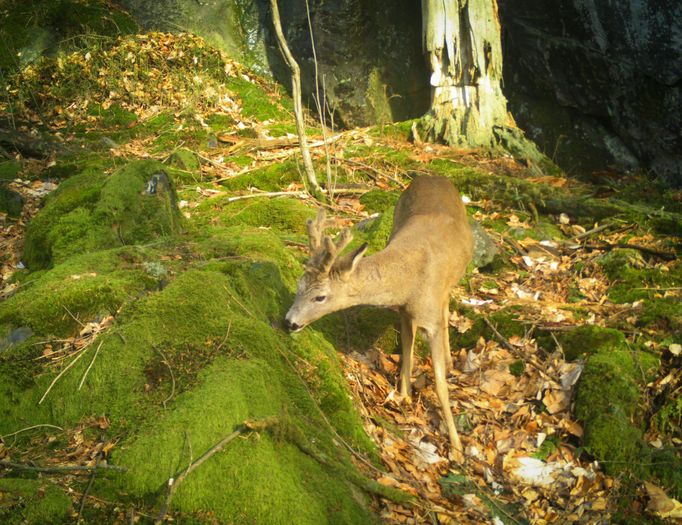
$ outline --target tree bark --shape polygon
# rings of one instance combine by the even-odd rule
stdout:
[[[430,82],[432,91],[431,110],[422,120],[421,126],[422,138],[435,142],[476,147],[497,145],[500,141],[496,133],[499,129],[515,126],[507,110],[507,102],[501,90],[502,67],[501,32],[498,17],[496,0],[422,0],[423,44],[432,71]]]

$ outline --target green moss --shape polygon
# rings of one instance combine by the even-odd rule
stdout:
[[[78,175],[71,177],[60,184],[57,190],[48,196],[44,208],[32,219],[27,228],[23,258],[28,267],[34,269],[45,268],[50,264],[52,257],[49,236],[51,230],[63,215],[79,207],[91,208],[98,199],[106,178],[101,171],[94,169],[86,169]]]
[[[363,501],[355,501],[352,487],[347,480],[332,477],[321,464],[303,454],[295,445],[266,433],[247,440],[237,439],[190,476],[179,489],[174,500],[174,506],[185,513],[211,508],[219,519],[237,523],[363,523],[373,521]],[[247,361],[221,358],[203,373],[200,387],[178,399],[175,410],[144,431],[141,437],[121,447],[114,459],[130,468],[128,479],[122,481],[123,487],[138,494],[155,494],[165,481],[191,460],[187,450],[189,442],[196,455],[208,449],[245,420],[282,415],[283,402],[291,395],[291,387],[299,396],[301,391],[266,360],[252,359]],[[306,429],[309,442],[313,444],[320,434],[311,426]],[[221,483],[227,477],[231,483]]]
[[[360,197],[360,203],[363,204],[368,213],[383,213],[393,208],[397,202],[400,195],[398,192],[390,192],[379,190],[371,190]]]
[[[584,444],[586,449],[605,464],[607,472],[613,473],[622,471],[637,463],[644,445],[642,423],[636,415],[638,411],[639,388],[635,378],[635,362],[630,352],[617,350],[592,355],[586,364],[577,388],[575,413],[577,418],[584,426]],[[636,425],[631,421],[640,421]]]
[[[296,164],[293,160],[289,160],[280,164],[272,164],[268,166],[249,173],[248,176],[238,176],[222,182],[222,185],[229,190],[241,190],[253,187],[265,191],[279,191],[284,187],[291,183],[300,181],[300,176]]]
[[[232,77],[227,80],[227,88],[237,95],[241,101],[242,114],[248,117],[261,121],[273,119],[280,121],[284,121],[292,119],[291,114],[286,111],[284,107],[280,104],[277,95],[268,95],[264,90],[262,86],[240,77]]]
[[[58,158],[53,165],[45,169],[42,173],[42,177],[53,179],[66,179],[75,175],[84,174],[91,176],[95,174],[103,172],[110,167],[111,159],[102,156],[98,154],[89,154],[85,152],[75,157],[68,157]],[[63,181],[59,186],[63,186]],[[67,186],[74,183],[68,183]]]
[[[67,523],[71,509],[71,500],[60,488],[47,481],[9,478],[0,478],[0,520],[7,525],[17,525],[22,524],[35,525]]]
[[[31,279],[31,284],[22,288],[19,292],[0,304],[0,322],[10,323],[16,326],[30,326],[37,334],[48,335],[68,335],[78,327],[78,323],[72,316],[76,317],[82,322],[88,322],[101,315],[115,313],[122,304],[156,283],[143,269],[130,264],[126,260],[127,249],[86,254],[75,257],[45,273],[40,274]]]
[[[533,457],[545,461],[553,454],[559,451],[559,447],[560,441],[557,435],[547,437],[533,455]]]
[[[652,472],[668,490],[668,495],[673,498],[678,500],[682,499],[682,461],[677,450],[669,447],[665,447],[659,450],[654,450],[651,455],[652,468]]]
[[[369,75],[367,91],[365,95],[373,114],[373,120],[380,124],[389,123],[393,121],[392,112],[386,84],[382,79],[378,69],[373,68]]]
[[[623,333],[615,329],[605,328],[593,325],[583,325],[567,332],[558,334],[557,338],[560,343],[563,350],[564,354],[568,360],[574,360],[583,355],[590,355],[600,353],[606,353],[614,351],[626,351],[627,347]]]
[[[116,171],[109,177],[92,168],[66,180],[49,198],[45,207],[31,222],[28,226],[24,255],[27,265],[33,269],[45,268],[54,262],[62,262],[73,254],[130,244],[147,242],[176,233],[181,229],[181,220],[176,205],[175,191],[163,165],[155,161],[144,160],[131,162]],[[148,193],[150,181],[157,181],[152,192]]]
[[[622,333],[616,330],[589,326],[583,326],[558,336],[567,358],[588,357],[576,388],[575,409],[576,419],[583,425],[584,433],[583,443],[586,450],[604,464],[605,470],[611,474],[629,472],[645,478],[651,475],[649,467],[648,448],[643,438],[645,423],[640,406],[640,385],[651,380],[658,366],[658,358],[648,353],[630,349]]]
[[[129,15],[117,8],[104,4],[98,0],[72,0],[42,1],[27,3],[20,0],[6,0],[3,5],[3,22],[0,27],[0,69],[11,71],[20,65],[24,65],[36,60],[44,52],[54,52],[56,48],[68,50],[102,41],[101,36],[115,36],[119,34],[132,33],[137,30],[137,25]]]
[[[206,121],[210,129],[215,132],[224,131],[230,129],[235,125],[235,121],[231,115],[225,114],[211,113],[206,120]]]
[[[138,118],[136,114],[124,108],[118,104],[113,104],[105,109],[101,104],[94,104],[88,108],[88,114],[97,118],[100,126],[108,128],[113,128],[130,127],[138,121]]]
[[[483,318],[470,310],[465,310],[463,314],[473,321],[471,328],[462,334],[451,332],[451,348],[471,348],[475,346],[478,339],[482,337],[488,340],[495,339],[495,335]],[[488,317],[489,322],[496,327],[497,331],[507,338],[515,335],[521,337],[525,334],[525,326],[517,320],[517,308],[513,307],[491,313]]]
[[[200,241],[196,247],[197,255],[208,259],[207,265],[217,265],[220,269],[224,268],[222,261],[246,261],[271,262],[275,264],[280,272],[284,283],[291,289],[295,288],[295,284],[302,271],[299,262],[284,247],[280,239],[274,232],[263,229],[238,226],[227,228],[213,228],[208,230],[208,235]]]
[[[338,349],[344,352],[350,352],[354,351],[363,352],[372,349],[378,349],[388,354],[399,352],[399,319],[396,312],[386,309],[363,307],[357,307],[329,315],[315,322],[314,327],[324,333],[326,338]]]
[[[67,426],[91,415],[106,413],[115,429],[135,429],[135,434],[123,442],[112,460],[131,466],[131,471],[103,491],[123,492],[141,497],[157,494],[162,483],[188,460],[186,438],[195,452],[205,450],[245,419],[276,415],[295,429],[295,434],[330,463],[322,463],[301,451],[301,444],[289,438],[265,435],[258,439],[237,442],[193,474],[180,489],[174,503],[182,511],[191,512],[209,507],[221,517],[238,522],[280,523],[285,517],[308,523],[355,523],[372,521],[370,513],[351,485],[357,476],[345,452],[317,411],[317,403],[342,437],[365,453],[373,450],[352,403],[332,347],[312,330],[293,338],[271,328],[268,317],[282,314],[288,290],[273,264],[243,261],[226,265],[221,272],[206,269],[186,271],[163,290],[133,304],[121,314],[117,331],[106,336],[81,391],[77,386],[92,358],[86,354],[55,386],[43,405],[35,404],[57,371],[34,377],[35,384],[22,391],[3,374],[11,372],[0,367],[0,407],[0,433],[15,430],[27,418]],[[170,396],[171,382],[166,366],[174,370],[174,394],[162,412],[162,401]],[[218,481],[228,472],[231,480],[228,488]],[[167,365],[158,367],[160,351]]]
[[[22,166],[20,162],[11,160],[0,162],[0,182],[5,181],[10,181],[16,178],[21,170]]]
[[[386,246],[392,230],[394,209],[389,207],[385,212],[363,225],[362,229],[355,228],[354,233],[354,239],[351,248],[356,247],[366,241],[369,246],[369,253],[380,251]]]
[[[161,236],[171,235],[181,230],[179,215],[176,206],[175,190],[169,178],[165,179],[171,184],[159,182],[153,192],[149,193],[149,182],[156,174],[164,173],[164,166],[156,161],[143,160],[131,162],[113,173],[102,189],[100,199],[94,210],[100,221],[116,230],[116,234],[124,245],[150,241]]]
[[[658,428],[665,433],[672,433],[682,428],[682,396],[679,392],[673,397],[666,401],[665,405],[658,411],[657,418]]]
[[[199,158],[195,152],[186,148],[179,148],[174,151],[169,160],[170,166],[177,168],[177,169],[192,173],[196,176],[200,177],[200,172],[201,164]]]
[[[0,181],[0,212],[8,214],[11,217],[19,217],[23,207],[23,199],[20,194],[7,188]]]
[[[260,198],[229,202],[229,197],[218,197],[202,204],[203,210],[199,208],[199,213],[206,212],[206,218],[211,217],[210,222],[225,226],[244,225],[256,227],[269,228],[281,233],[285,232],[301,234],[306,233],[306,220],[315,216],[315,210],[303,204],[299,200],[291,198]]]
[[[521,376],[524,373],[525,369],[525,362],[521,360],[516,360],[518,361],[515,361],[509,365],[509,370],[511,374],[517,377]]]
[[[638,316],[638,325],[653,328],[673,334],[678,334],[682,329],[682,305],[677,297],[660,297],[666,289],[680,287],[682,283],[682,265],[679,261],[675,261],[665,266],[652,267],[645,262],[643,256],[639,251],[628,249],[614,249],[599,257],[598,262],[612,282],[608,293],[611,300],[618,303],[641,302],[641,310]]]

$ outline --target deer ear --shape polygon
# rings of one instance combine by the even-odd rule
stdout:
[[[340,276],[342,280],[346,280],[353,272],[364,255],[369,245],[366,242],[354,251],[338,259],[333,268],[336,273]]]

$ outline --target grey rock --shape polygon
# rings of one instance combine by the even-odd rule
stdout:
[[[519,124],[553,160],[570,173],[608,169],[627,170],[639,167],[652,169],[675,185],[682,185],[682,5],[678,0],[625,0],[621,2],[597,2],[582,0],[508,0],[499,4],[505,44],[505,85],[512,112]]]
[[[8,349],[12,346],[21,343],[26,340],[33,335],[33,331],[28,327],[20,327],[13,330],[10,334],[3,338],[0,338],[0,353]]]
[[[470,219],[470,223],[473,235],[474,243],[474,251],[472,261],[473,265],[477,268],[485,266],[491,263],[495,257],[499,252],[498,248],[481,225],[477,222]]]

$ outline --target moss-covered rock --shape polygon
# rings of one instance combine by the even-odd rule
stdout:
[[[85,323],[107,314],[113,314],[127,301],[148,289],[154,288],[158,281],[146,272],[142,265],[129,262],[129,248],[85,254],[73,257],[49,271],[35,276],[30,283],[0,305],[0,323],[8,323],[18,327],[29,326],[36,334],[62,336],[71,334],[79,326],[79,322]]]
[[[48,481],[42,480],[17,479],[11,478],[0,478],[0,520],[7,525],[42,525],[47,523],[54,524],[66,523],[71,510],[71,500],[63,490]]]
[[[378,190],[371,190],[359,197],[360,203],[364,205],[366,211],[370,213],[382,213],[392,208],[394,208],[400,195],[399,192],[390,192]]]
[[[586,358],[583,371],[576,388],[575,409],[576,418],[584,427],[583,441],[585,449],[603,463],[605,470],[612,474],[630,472],[643,477],[650,476],[652,471],[649,467],[650,450],[643,437],[646,424],[640,403],[640,387],[650,379],[660,364],[654,355],[629,347],[623,334],[617,330],[587,325],[557,336],[567,359]]]
[[[0,212],[8,214],[11,217],[18,217],[21,213],[23,206],[23,199],[20,194],[4,186],[0,180]]]
[[[583,325],[564,333],[559,334],[557,338],[567,359],[572,361],[582,356],[588,356],[600,353],[619,352],[625,350],[627,351],[626,341],[623,333],[618,330],[591,325]]]
[[[219,230],[205,244],[196,246],[197,255],[208,255],[209,245],[216,256],[179,275],[162,290],[138,299],[120,313],[114,331],[104,335],[95,362],[93,346],[57,383],[41,405],[37,403],[59,371],[33,361],[40,348],[27,344],[3,352],[0,363],[0,435],[18,429],[25,420],[47,422],[67,427],[94,415],[107,414],[113,431],[124,437],[111,460],[130,468],[126,475],[97,486],[103,496],[160,502],[165,481],[189,461],[187,442],[195,453],[203,452],[247,419],[277,417],[279,427],[250,440],[238,440],[191,475],[178,491],[173,508],[187,515],[210,508],[219,519],[240,523],[373,523],[365,496],[356,488],[359,475],[335,437],[336,432],[356,448],[372,456],[374,449],[354,408],[333,348],[317,333],[309,330],[293,338],[270,326],[286,311],[299,265],[272,231],[240,226]],[[42,275],[51,281],[64,281],[64,263]],[[13,314],[29,305],[27,294],[25,304],[4,302],[2,312]],[[19,361],[32,365],[19,375],[14,365]],[[79,391],[78,386],[90,364],[94,363]],[[88,254],[93,261],[110,252]],[[45,315],[48,328],[54,321],[53,315]],[[67,263],[73,267],[80,259],[72,257]],[[9,300],[19,300],[31,287]],[[226,489],[224,482],[226,472],[231,480]],[[34,283],[36,298],[42,284]],[[51,295],[64,297],[62,289]],[[99,260],[100,272],[108,271]],[[139,259],[136,266],[147,268]]]
[[[270,228],[279,233],[302,234],[306,233],[306,220],[315,216],[315,209],[304,204],[297,199],[280,197],[276,198],[249,199],[231,202],[228,197],[217,197],[202,204],[198,211],[199,215],[203,213],[206,220],[222,226],[230,226],[241,225],[265,228]]]
[[[17,161],[10,160],[6,161],[0,162],[0,183],[10,181],[16,178],[21,170],[22,164]]]
[[[666,290],[679,288],[682,284],[682,264],[678,261],[674,261],[664,266],[647,264],[640,252],[632,249],[614,249],[599,257],[597,262],[604,270],[611,282],[608,294],[611,300],[618,303],[640,302],[640,310],[636,312],[638,325],[657,329],[671,334],[676,343],[682,341],[682,304],[677,296],[667,297],[663,294]]]
[[[174,186],[164,166],[156,161],[143,160],[128,163],[109,176],[94,168],[90,168],[66,180],[48,199],[44,208],[31,222],[27,230],[24,259],[30,269],[39,269],[63,261],[73,254],[125,245],[145,243],[177,233],[181,230],[181,221],[177,206]]]
[[[272,164],[249,173],[248,176],[238,176],[228,179],[221,184],[229,190],[238,190],[247,189],[251,187],[266,191],[277,191],[291,183],[300,181],[300,176],[296,164],[292,161],[287,161],[280,164]]]

